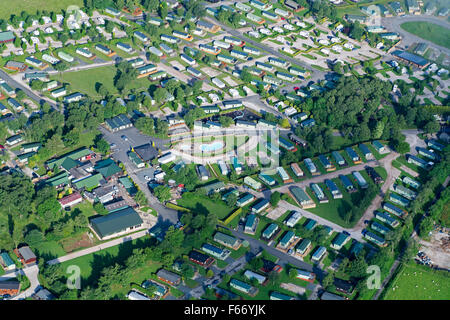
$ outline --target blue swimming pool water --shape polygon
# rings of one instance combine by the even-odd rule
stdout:
[[[210,152],[218,150],[222,148],[223,148],[223,142],[213,142],[215,143],[207,144],[202,144],[200,147],[200,149],[204,152]]]

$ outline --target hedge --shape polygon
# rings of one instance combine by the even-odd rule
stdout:
[[[227,225],[236,217],[241,213],[242,213],[242,208],[239,208],[237,209],[232,213],[223,221],[222,222],[221,220],[222,224]]]

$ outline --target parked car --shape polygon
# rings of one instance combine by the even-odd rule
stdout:
[[[121,138],[122,140],[127,141],[128,141],[128,138],[124,135],[122,135]]]

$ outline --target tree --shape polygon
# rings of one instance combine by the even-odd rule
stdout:
[[[272,193],[270,197],[270,204],[274,207],[276,207],[281,199],[281,194],[277,191],[276,191]]]
[[[251,267],[255,270],[258,270],[262,268],[263,266],[263,262],[261,258],[253,258],[249,263]]]
[[[206,274],[207,277],[210,278],[214,276],[214,274],[213,270],[209,269],[208,270]]]
[[[228,207],[232,207],[236,206],[237,198],[238,197],[234,194],[229,194],[231,195],[228,195],[226,199],[226,203]]]
[[[98,151],[104,154],[105,154],[110,150],[110,146],[108,142],[103,138],[99,138],[95,143],[95,146]]]
[[[154,194],[158,199],[160,202],[164,203],[170,200],[171,198],[170,188],[168,186],[164,186],[160,185],[162,186],[157,186],[154,190]]]
[[[328,289],[333,283],[334,279],[334,272],[331,272],[331,271],[323,278],[322,283],[322,285],[324,289]]]
[[[291,125],[290,124],[288,119],[287,118],[283,118],[282,120],[281,118],[280,125],[281,127],[286,128],[290,128]]]
[[[148,204],[148,200],[143,191],[142,190],[138,190],[134,198],[137,203],[141,206],[144,206]]]
[[[232,118],[227,116],[220,116],[219,119],[220,124],[225,128],[230,127],[233,123],[234,125],[234,122]]]

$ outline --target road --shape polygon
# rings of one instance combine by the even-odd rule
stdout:
[[[85,249],[71,253],[61,257],[48,261],[47,260],[47,264],[52,265],[62,263],[79,257],[97,252],[106,249],[110,247],[116,246],[148,235],[148,229],[146,229],[141,231],[112,240],[108,242],[102,243],[102,244]]]
[[[158,149],[163,150],[167,149],[164,145],[169,141],[155,138],[150,138],[147,136],[140,134],[138,130],[134,127],[123,130],[117,133],[113,133],[100,126],[99,129],[102,133],[105,140],[109,143],[115,143],[117,147],[112,150],[112,157],[115,159],[120,161],[124,164],[128,174],[144,193],[149,201],[149,205],[158,212],[158,225],[163,226],[167,226],[171,224],[175,224],[178,220],[178,211],[170,209],[161,204],[150,192],[146,182],[139,178],[136,173],[142,170],[137,168],[129,159],[126,153],[131,150],[131,147],[135,147],[153,141]],[[125,141],[119,137],[126,135],[129,141]]]
[[[29,279],[30,283],[30,287],[26,290],[22,292],[18,295],[11,298],[10,300],[20,300],[31,297],[33,294],[37,292],[40,285],[38,278],[39,269],[37,265],[33,265],[33,266],[26,267],[18,271],[17,273],[24,275]]]
[[[28,97],[39,103],[39,104],[44,102],[44,101],[50,104],[54,109],[59,110],[57,104],[53,101],[50,99],[45,99],[44,97],[37,94],[28,87],[12,78],[12,77],[2,70],[0,70],[0,79],[2,79],[12,87],[21,89]]]
[[[413,15],[406,15],[404,16],[398,16],[386,18],[387,17],[381,18],[381,24],[388,30],[392,32],[396,32],[402,36],[402,45],[405,46],[405,45],[409,46],[413,43],[423,42],[429,45],[429,46],[437,48],[448,55],[450,55],[450,49],[436,44],[426,39],[421,38],[415,35],[408,32],[401,28],[401,24],[408,22],[427,22],[435,24],[445,28],[450,29],[450,24],[447,20],[438,18],[434,16],[424,15],[417,16]]]

